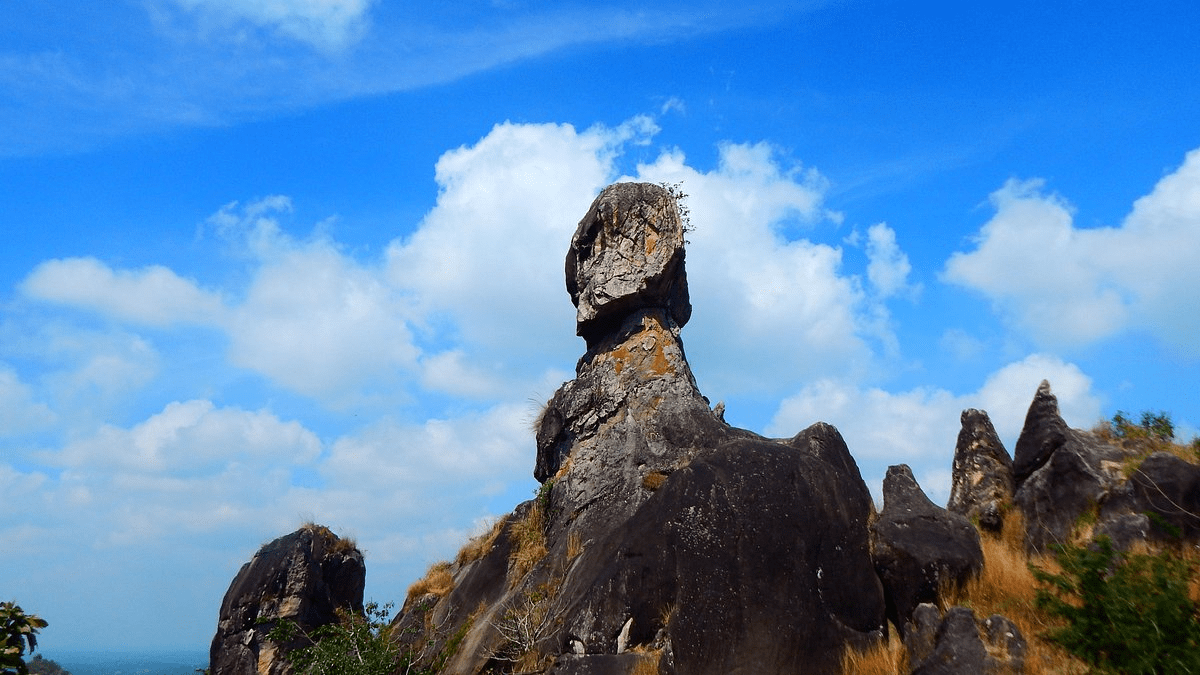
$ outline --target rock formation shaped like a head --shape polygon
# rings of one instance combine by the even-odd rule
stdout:
[[[678,330],[687,322],[691,314],[684,262],[684,228],[676,201],[668,189],[650,183],[618,183],[605,188],[593,203],[575,231],[566,260],[566,285],[577,311],[577,334],[585,339],[589,349],[635,311],[648,308],[663,308]]]

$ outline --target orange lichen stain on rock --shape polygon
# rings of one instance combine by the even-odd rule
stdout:
[[[658,235],[654,230],[648,229],[646,233],[645,244],[645,254],[648,256],[652,255],[658,240]]]
[[[674,374],[676,370],[665,350],[674,343],[673,337],[661,325],[658,321],[648,317],[644,322],[642,331],[634,335],[602,357],[612,361],[615,373],[620,374],[627,368],[653,376],[660,376]]]

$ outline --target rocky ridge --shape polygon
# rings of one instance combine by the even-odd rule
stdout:
[[[1095,515],[1095,530],[1125,544],[1175,534],[1200,542],[1200,468],[1161,452],[1139,461],[1129,474],[1130,452],[1097,435],[1067,427],[1045,381],[1036,393],[1011,459],[984,411],[964,410],[954,459],[952,493],[946,510],[931,503],[904,464],[889,469],[878,514],[853,458],[836,428],[819,422],[788,439],[771,439],[728,425],[697,388],[680,336],[691,314],[686,278],[683,223],[670,191],[656,185],[623,182],[601,192],[572,236],[565,266],[566,284],[586,346],[573,378],[556,391],[537,420],[535,476],[543,488],[483,535],[413,588],[393,624],[393,637],[418,667],[446,673],[838,673],[844,649],[879,643],[894,625],[905,639],[912,673],[1020,673],[1026,646],[1018,628],[1002,616],[977,617],[966,607],[942,608],[941,590],[965,584],[983,566],[979,529],[996,533],[1014,510],[1024,516],[1027,548],[1036,551],[1075,535],[1082,516]],[[213,675],[285,675],[273,654],[290,646],[265,646],[248,619],[286,616],[267,599],[271,589],[329,565],[298,532],[288,546],[273,541],[239,574],[226,597],[213,650]],[[289,606],[327,606],[325,589],[306,582]],[[361,577],[346,603],[361,610]],[[329,569],[353,568],[352,555]]]

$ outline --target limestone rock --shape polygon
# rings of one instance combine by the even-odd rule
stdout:
[[[884,599],[870,559],[865,529],[872,505],[863,481],[849,479],[844,469],[795,446],[810,447],[809,438],[825,435],[833,428],[818,424],[787,445],[765,439],[733,438],[676,472],[623,525],[586,549],[562,588],[565,637],[582,642],[589,653],[612,653],[617,646],[615,640],[625,622],[632,618],[629,644],[652,644],[658,631],[665,630],[674,649],[676,670],[686,673],[755,673],[833,672],[842,646],[882,634]]]
[[[978,523],[981,528],[991,531],[999,531],[1002,525],[1004,509],[1011,503],[1013,492],[1013,462],[999,439],[987,413],[979,410],[967,409],[961,414],[961,429],[958,436],[953,464],[951,493],[947,509]]]
[[[1023,429],[1016,445],[1014,476],[1017,486],[1013,502],[1023,512],[1026,528],[1025,546],[1032,551],[1047,551],[1051,545],[1068,541],[1073,528],[1084,513],[1095,510],[1122,481],[1121,462],[1127,455],[1122,449],[1106,442],[1090,432],[1069,428],[1058,412],[1057,398],[1051,393],[1049,382],[1042,381],[1027,414]]]
[[[792,439],[768,439],[728,425],[698,389],[684,353],[680,330],[690,316],[678,212],[667,190],[651,185],[623,184],[602,191],[575,233],[566,265],[566,282],[587,348],[576,367],[576,377],[558,389],[536,423],[536,478],[544,484],[537,499],[519,506],[506,526],[508,554],[498,544],[479,561],[454,568],[454,591],[426,606],[406,607],[394,625],[421,629],[397,633],[412,646],[430,646],[447,673],[470,673],[511,669],[518,654],[561,673],[624,673],[646,668],[644,654],[656,656],[660,673],[833,673],[845,644],[864,644],[883,635],[885,601],[870,553],[868,521],[873,508],[869,492],[841,436],[830,425],[816,424]],[[518,542],[535,522],[542,539],[535,548]]]
[[[287,644],[277,644],[265,638],[280,619],[290,619],[306,631],[337,621],[337,609],[362,612],[365,577],[365,566],[361,552],[348,540],[339,538],[323,526],[310,525],[266,544],[241,569],[231,584],[222,602],[217,630],[210,647],[210,675],[286,675],[292,671],[284,656],[288,651],[305,645],[302,636]]]
[[[1017,675],[1024,672],[1026,642],[1015,624],[1001,615],[993,615],[982,622],[978,621],[971,610],[965,607],[951,607],[943,618],[935,605],[922,603],[914,612],[914,624],[910,626],[905,640],[912,675]]]
[[[665,187],[647,183],[617,183],[603,190],[593,203],[575,231],[566,260],[567,289],[577,309],[577,332],[591,348],[598,339],[612,332],[630,314],[640,309],[654,308],[664,310],[670,326],[676,331],[688,322],[691,311],[684,267],[684,231],[676,201]]]
[[[1050,382],[1042,380],[1028,409],[1025,421],[1014,450],[1013,469],[1015,488],[1019,488],[1024,481],[1037,469],[1044,465],[1055,451],[1071,440],[1071,430],[1060,415],[1057,399],[1051,392]]]
[[[888,616],[892,623],[903,631],[916,607],[923,602],[937,602],[941,584],[962,584],[982,569],[983,559],[979,533],[962,515],[945,510],[932,503],[920,488],[907,465],[890,466],[883,482],[884,506],[878,518],[871,527],[874,561],[886,595]]]
[[[1127,548],[1134,541],[1147,539],[1168,542],[1178,540],[1193,544],[1200,543],[1200,465],[1189,463],[1167,452],[1154,452],[1134,466],[1126,482],[1112,489],[1100,509],[1097,535],[1108,535],[1116,547]]]

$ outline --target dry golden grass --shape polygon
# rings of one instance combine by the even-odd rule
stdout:
[[[665,473],[657,471],[647,473],[642,482],[644,488],[653,491],[659,489],[665,481],[667,477]]]
[[[675,603],[669,603],[660,608],[659,613],[659,617],[660,625],[665,628],[669,626],[675,610]]]
[[[581,555],[584,549],[580,533],[573,531],[568,535],[567,550],[567,557],[568,561],[572,561],[580,555]]]
[[[480,559],[489,553],[503,530],[508,519],[500,517],[491,527],[488,532],[476,537],[471,538],[459,551],[456,556],[455,561],[460,567]]]
[[[300,528],[311,532],[315,536],[320,537],[331,543],[330,551],[333,553],[346,553],[357,550],[357,545],[355,540],[350,537],[339,537],[327,527],[316,523],[310,520],[304,523]]]
[[[907,652],[896,630],[892,628],[889,632],[887,641],[880,641],[863,652],[847,646],[842,656],[841,671],[842,675],[905,675],[909,672]]]
[[[540,430],[550,406],[552,399],[548,399],[540,404],[536,399],[530,398],[529,402],[536,408],[531,416],[527,418],[530,430],[536,435]]]
[[[547,553],[545,534],[545,520],[541,504],[535,501],[525,517],[511,525],[509,531],[513,546],[509,564],[510,582],[513,586],[530,571]]]
[[[408,609],[412,600],[431,594],[443,597],[453,590],[454,584],[453,578],[450,572],[450,566],[448,562],[443,561],[434,564],[427,571],[424,577],[411,585],[408,590],[403,609]]]
[[[1036,607],[1036,592],[1039,585],[1029,568],[1029,563],[1053,573],[1061,572],[1053,558],[1041,556],[1029,557],[1024,553],[1024,524],[1019,511],[1013,510],[1006,514],[1004,526],[999,537],[984,535],[981,540],[984,557],[983,571],[958,591],[948,590],[944,597],[947,605],[963,605],[971,608],[979,619],[998,613],[1016,623],[1027,643],[1024,671],[1029,675],[1081,675],[1088,672],[1087,666],[1041,636],[1058,625]]]
[[[651,651],[644,651],[638,647],[631,651],[639,654],[639,658],[633,669],[630,671],[630,675],[658,675],[659,671],[659,665],[661,658],[661,650]]]

